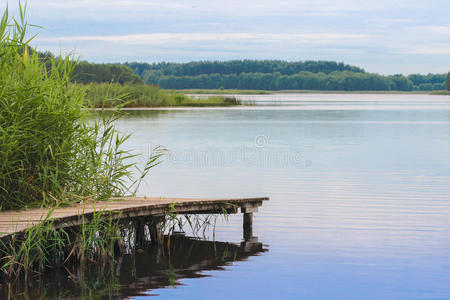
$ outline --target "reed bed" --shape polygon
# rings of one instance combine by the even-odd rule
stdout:
[[[48,71],[45,64],[39,60],[37,51],[29,51],[31,39],[27,39],[28,24],[25,19],[25,8],[21,8],[20,20],[10,18],[6,9],[0,23],[0,210],[17,209],[25,209],[29,207],[49,207],[83,201],[101,200],[117,196],[132,195],[142,179],[152,167],[158,163],[164,151],[160,146],[148,158],[148,162],[143,169],[139,169],[136,164],[129,162],[137,155],[123,149],[123,145],[129,136],[119,133],[114,126],[114,122],[123,115],[120,111],[121,105],[111,106],[118,108],[112,113],[101,112],[93,122],[88,110],[94,106],[85,99],[85,89],[78,85],[70,84],[70,79],[77,62],[73,57],[50,58],[51,67]],[[102,96],[108,98],[114,86]]]
[[[10,17],[6,8],[0,22],[0,211],[36,207],[48,207],[55,208],[82,202],[93,202],[128,195],[134,195],[141,182],[151,169],[160,163],[167,150],[157,146],[140,169],[136,163],[136,155],[123,147],[129,136],[119,133],[113,124],[123,116],[122,107],[132,105],[182,105],[193,101],[183,95],[167,94],[155,87],[141,85],[131,86],[117,84],[84,86],[71,83],[71,76],[77,63],[76,59],[69,56],[50,59],[50,69],[39,59],[37,51],[30,51],[30,41],[27,37],[28,24],[25,18],[26,8],[19,3],[21,13],[18,20]],[[113,262],[121,226],[116,215],[99,210],[88,217],[81,213],[78,227],[58,228],[51,217],[52,208],[39,224],[25,231],[5,237],[0,240],[0,285],[25,277],[42,271],[49,267],[73,265],[95,264],[102,268]],[[91,110],[97,107],[108,107],[114,110],[99,110],[93,119]],[[231,105],[235,104],[234,100],[222,100]],[[189,218],[190,223],[200,228],[200,222],[193,223]],[[179,220],[173,215],[169,215],[171,221]]]
[[[112,212],[98,211],[87,217],[83,214],[79,216],[80,226],[62,229],[55,228],[50,212],[39,223],[23,232],[17,233],[0,239],[0,281],[13,282],[21,278],[27,281],[27,277],[50,268],[64,265],[83,266],[88,263],[94,263],[98,265],[106,265],[114,262],[114,245],[118,238],[119,222]]]
[[[225,106],[240,105],[241,103],[238,99],[232,96],[212,96],[205,99],[195,99],[185,95],[161,89],[157,86],[141,84],[121,84],[115,83],[111,84],[101,83],[94,83],[84,86],[86,91],[86,103],[90,106],[99,108],[103,107],[105,108],[114,107],[119,105],[125,107],[131,108],[136,107],[166,107],[189,106]]]

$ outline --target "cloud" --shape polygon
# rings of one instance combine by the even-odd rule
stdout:
[[[404,53],[411,54],[433,55],[444,55],[448,56],[450,53],[450,43],[447,43],[447,44],[431,46],[418,46],[405,50]]]
[[[44,42],[71,41],[75,42],[80,41],[98,41],[128,44],[148,45],[163,44],[168,43],[218,41],[225,41],[240,40],[248,42],[254,41],[267,42],[276,41],[274,42],[290,41],[294,40],[308,42],[308,41],[325,42],[334,41],[351,40],[367,38],[367,35],[359,34],[316,33],[305,34],[265,33],[153,33],[149,34],[136,34],[122,35],[100,36],[81,36],[63,37],[45,38],[37,39]]]
[[[422,29],[430,33],[436,34],[443,37],[444,38],[449,39],[450,37],[450,24],[446,24],[446,25],[425,26]]]
[[[449,45],[450,33],[446,0],[413,1],[409,0],[283,0],[279,2],[271,0],[96,0],[28,0],[28,11],[31,23],[45,27],[34,43],[44,50],[69,52],[75,48],[86,60],[101,61],[180,61],[210,59],[251,58],[267,58],[295,60],[324,59],[342,61],[359,65],[367,70],[384,73],[446,71],[450,65]]]

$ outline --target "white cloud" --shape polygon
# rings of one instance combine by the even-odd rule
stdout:
[[[444,38],[449,39],[450,37],[450,24],[445,24],[447,25],[440,25],[428,26],[424,26],[423,29],[424,30],[430,33],[436,34],[443,37]]]
[[[28,0],[28,12],[31,23],[42,25],[45,29],[34,43],[43,50],[61,48],[68,51],[76,47],[85,59],[97,61],[107,61],[164,60],[179,61],[209,59],[250,58],[271,58],[292,60],[327,59],[355,63],[367,69],[385,73],[409,72],[417,65],[415,72],[444,71],[450,64],[450,27],[446,0],[300,0],[101,0]],[[11,10],[18,8],[9,0]]]
[[[248,33],[153,33],[149,34],[136,34],[122,35],[100,36],[80,36],[66,37],[42,38],[37,40],[46,42],[53,41],[55,42],[60,41],[98,41],[118,43],[146,45],[171,43],[174,42],[191,42],[214,41],[241,40],[249,42],[254,41],[268,42],[273,41],[279,42],[284,41],[292,41],[296,40],[303,41],[329,42],[330,41],[363,39],[368,37],[367,35],[359,34],[314,33],[305,34]]]
[[[425,46],[418,46],[410,48],[404,51],[404,53],[411,54],[435,55],[450,55],[450,43],[446,44],[439,45]]]

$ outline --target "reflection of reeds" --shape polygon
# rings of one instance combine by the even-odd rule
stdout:
[[[96,211],[87,217],[83,214],[79,216],[80,226],[62,229],[56,229],[55,220],[51,218],[52,209],[48,214],[36,225],[22,232],[8,236],[0,240],[0,271],[5,281],[13,281],[23,276],[27,277],[31,274],[44,271],[45,268],[60,266],[68,263],[72,264],[83,265],[87,263],[106,264],[114,258],[113,245],[118,238],[117,233],[119,224],[112,214],[104,211]]]
[[[53,219],[52,214],[56,208],[50,209],[40,222],[24,231],[7,236],[0,240],[0,272],[7,281],[14,280],[22,275],[26,277],[31,273],[41,272],[46,268],[67,265],[78,265],[82,266],[89,263],[94,263],[100,265],[106,265],[113,262],[116,254],[131,253],[146,244],[153,243],[159,244],[163,243],[163,234],[167,234],[166,242],[169,247],[171,236],[185,231],[186,226],[194,236],[205,238],[208,228],[215,224],[216,214],[195,215],[179,215],[173,212],[176,204],[170,205],[165,215],[157,217],[151,216],[121,219],[120,212],[96,210],[90,213],[79,213],[77,225],[69,227],[54,222],[58,219]],[[230,212],[236,212],[236,207],[230,203],[215,212],[227,219]]]
[[[255,242],[250,248],[248,244],[238,244],[200,240],[196,238],[190,238],[180,234],[176,234],[171,237],[171,243],[168,242],[169,237],[165,236],[162,244],[147,244],[140,246],[139,250],[117,256],[109,263],[104,263],[87,259],[83,265],[74,263],[35,274],[31,272],[25,282],[24,276],[9,284],[9,290],[4,286],[0,291],[0,297],[5,295],[9,292],[13,299],[15,294],[26,299],[55,299],[75,297],[83,299],[101,299],[105,298],[115,299],[120,296],[129,295],[136,295],[149,289],[178,286],[180,278],[192,278],[203,277],[202,270],[219,270],[233,261],[245,260],[249,257],[266,251],[261,243]],[[136,219],[120,223],[121,229],[129,234],[128,239],[133,240],[132,234]],[[103,216],[108,218],[107,214]]]
[[[114,246],[119,237],[117,233],[119,228],[119,220],[113,213],[102,211],[96,211],[88,216],[81,214],[79,218],[80,226],[61,229],[55,228],[55,220],[51,218],[52,209],[37,225],[28,229],[24,232],[11,235],[0,240],[0,273],[1,282],[8,283],[8,291],[27,289],[28,280],[32,277],[45,276],[45,269],[63,267],[67,270],[77,268],[79,277],[86,266],[95,266],[98,272],[103,274],[106,268],[114,266]],[[83,281],[79,281],[80,287],[83,291]],[[3,286],[3,293],[7,287]]]
[[[172,236],[177,237],[188,228],[194,236],[205,236],[206,230],[215,223],[216,216],[211,214],[182,216],[171,212],[170,208],[164,217],[137,217],[129,219],[122,219],[119,212],[98,210],[92,213],[79,215],[77,226],[58,228],[60,226],[52,217],[52,210],[36,225],[22,232],[5,237],[0,241],[0,276],[1,282],[12,284],[19,284],[13,289],[22,289],[22,285],[26,285],[30,277],[43,277],[48,270],[55,270],[61,267],[71,270],[72,277],[83,272],[88,269],[95,267],[100,274],[104,273],[106,269],[120,267],[120,259],[125,253],[134,255],[149,245],[166,246],[170,254]],[[237,209],[229,204],[221,210],[221,215],[227,218],[230,211]],[[151,233],[153,225],[158,225],[158,241]],[[165,239],[163,233],[167,234]]]

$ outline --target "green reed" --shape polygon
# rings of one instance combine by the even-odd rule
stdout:
[[[165,107],[188,106],[225,106],[240,105],[241,103],[238,99],[232,96],[211,96],[205,99],[194,99],[185,95],[179,94],[171,91],[163,90],[156,86],[139,84],[119,84],[93,83],[85,86],[86,92],[86,98],[92,106],[99,108],[103,107],[107,108],[119,105],[126,107]]]
[[[28,276],[42,272],[47,268],[62,266],[83,266],[92,263],[102,268],[114,263],[114,245],[118,240],[119,220],[116,213],[104,211],[95,211],[87,215],[81,214],[78,221],[78,226],[66,228],[58,228],[51,217],[52,209],[39,223],[23,232],[13,234],[0,239],[0,278],[7,282],[13,282],[21,278],[26,282]]]
[[[70,83],[70,78],[78,60],[70,56],[51,59],[51,68],[47,70],[45,64],[38,59],[37,51],[30,51],[29,44],[31,40],[26,38],[29,26],[25,18],[25,9],[21,5],[19,21],[10,17],[6,8],[0,23],[0,210],[17,209],[40,206],[52,206],[90,200],[100,200],[112,197],[133,194],[142,179],[152,167],[156,165],[165,150],[158,148],[149,158],[143,170],[138,169],[136,164],[130,162],[136,155],[122,148],[129,136],[120,134],[114,127],[114,122],[123,115],[118,110],[107,114],[102,111],[96,120],[89,119],[89,110],[93,104],[87,102],[85,96],[85,88]],[[106,92],[103,97],[109,97]]]

